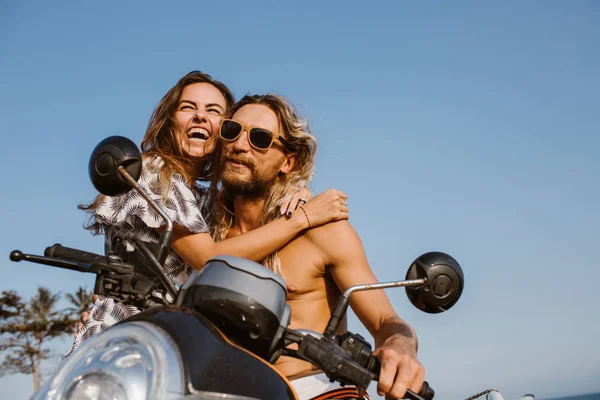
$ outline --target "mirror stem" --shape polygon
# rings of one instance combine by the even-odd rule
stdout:
[[[347,310],[349,303],[349,297],[344,293],[338,300],[332,312],[326,328],[323,334],[326,337],[333,339],[335,338],[337,329]]]
[[[341,321],[345,315],[349,304],[350,295],[355,292],[358,291],[381,289],[396,287],[417,286],[425,284],[427,280],[426,278],[402,281],[368,284],[352,286],[346,290],[342,296],[338,300],[332,313],[329,321],[323,335],[329,338],[334,338],[337,330]]]
[[[132,185],[136,190],[163,219],[167,225],[166,229],[161,233],[159,241],[159,249],[157,257],[156,257],[160,265],[163,265],[166,259],[170,246],[172,238],[173,223],[166,213],[155,203],[137,183],[126,170],[123,166],[119,166],[118,171],[128,183]]]

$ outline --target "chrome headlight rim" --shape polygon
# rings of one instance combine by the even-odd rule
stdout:
[[[174,396],[178,397],[186,393],[185,370],[179,347],[167,330],[152,322],[137,320],[118,324],[96,336],[87,340],[62,363],[54,376],[48,383],[44,398],[51,400],[68,400],[66,394],[83,379],[94,374],[102,374],[120,383],[125,389],[128,400],[145,399],[161,399]]]

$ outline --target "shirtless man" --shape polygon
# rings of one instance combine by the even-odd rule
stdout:
[[[230,120],[224,120],[221,130],[221,144],[214,155],[220,159],[219,171],[214,174],[213,189],[217,190],[218,183],[222,183],[213,212],[214,235],[216,240],[245,233],[279,216],[277,201],[290,185],[309,180],[312,174],[316,142],[305,122],[300,119],[286,100],[275,95],[245,96],[233,109]],[[337,296],[352,285],[377,282],[370,268],[359,236],[348,222],[344,220],[307,230],[263,263],[284,277],[288,288],[288,303],[292,310],[291,326],[323,333]],[[352,296],[351,307],[375,340],[375,352],[382,365],[377,391],[388,398],[402,398],[407,388],[418,392],[424,380],[424,369],[417,359],[417,338],[413,329],[396,314],[383,290],[358,292]],[[332,385],[309,363],[289,357],[281,357],[275,366],[290,379],[301,398],[310,398],[325,392],[332,394],[318,398],[333,398],[335,391]],[[345,203],[346,195],[339,191],[340,201]]]

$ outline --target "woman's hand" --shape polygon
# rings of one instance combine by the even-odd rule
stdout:
[[[282,202],[280,210],[281,215],[285,215],[289,218],[293,216],[294,211],[300,206],[306,204],[312,197],[312,193],[306,186],[295,193],[289,201]]]
[[[349,210],[347,206],[347,195],[339,190],[333,189],[328,190],[319,194],[309,201],[304,205],[299,205],[300,210],[293,217],[298,218],[305,217],[308,223],[308,228],[320,226],[333,221],[346,220],[349,218]]]
[[[83,311],[80,317],[80,320],[77,325],[77,329],[75,333],[74,334],[75,339],[89,317],[89,311]],[[92,306],[97,300],[99,295],[93,294],[92,299]]]
[[[74,338],[76,338],[80,331],[83,327],[89,316],[89,312],[85,311],[81,314],[80,319],[80,320],[77,325],[77,331],[73,334]]]

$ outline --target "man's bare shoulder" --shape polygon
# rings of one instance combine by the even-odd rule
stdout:
[[[349,237],[354,237],[358,238],[358,235],[348,220],[341,220],[339,221],[331,222],[315,228],[308,229],[305,234],[306,237],[311,240],[321,240],[325,238],[329,238],[332,240],[336,240],[340,241]]]
[[[358,247],[362,250],[362,243],[356,231],[346,219],[340,221],[332,222],[318,227],[307,230],[304,237],[311,242],[323,253],[327,255],[331,258],[337,259],[343,254],[349,251],[353,251]]]

